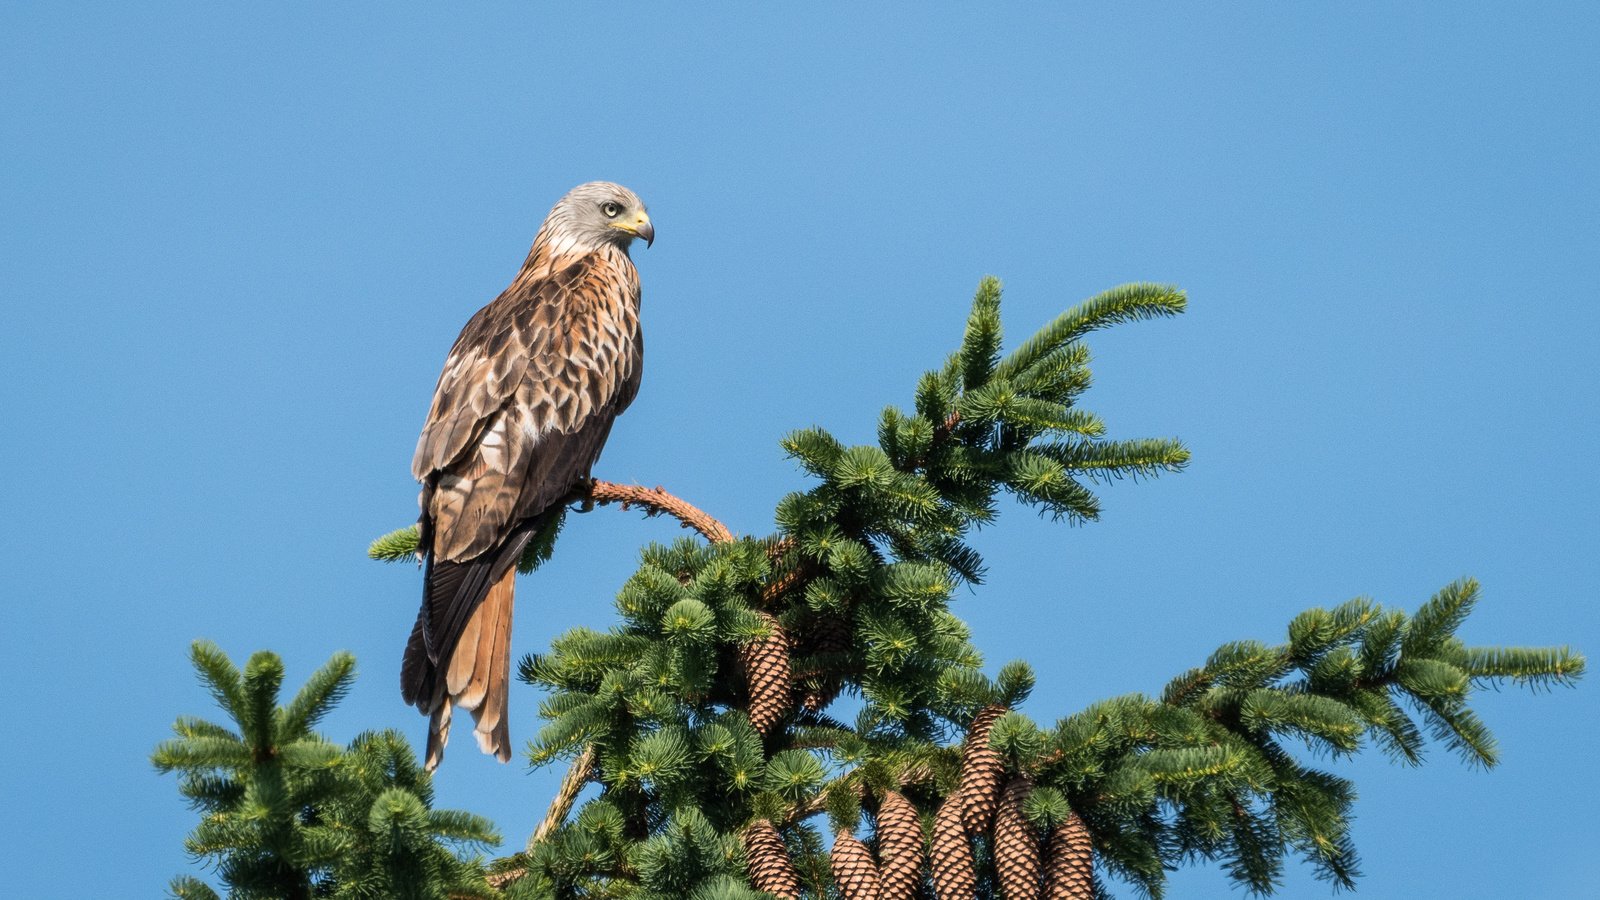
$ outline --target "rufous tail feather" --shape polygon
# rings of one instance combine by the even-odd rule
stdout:
[[[512,566],[494,583],[472,613],[448,660],[440,659],[440,666],[444,677],[435,681],[425,765],[430,772],[440,764],[449,737],[453,705],[470,711],[474,720],[474,736],[480,748],[503,762],[509,761],[511,753],[508,723],[508,699],[511,631],[516,569]]]

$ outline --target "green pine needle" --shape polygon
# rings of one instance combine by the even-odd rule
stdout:
[[[1058,348],[1094,330],[1123,322],[1176,315],[1186,309],[1186,298],[1184,292],[1170,285],[1135,283],[1120,286],[1102,293],[1063,313],[998,364],[993,375],[997,377],[1008,377],[1027,368]]]
[[[1519,684],[1537,687],[1554,686],[1572,686],[1585,673],[1586,659],[1567,647],[1551,648],[1511,648],[1490,647],[1468,649],[1463,667],[1471,678],[1492,682],[1508,678]]]
[[[1441,646],[1454,635],[1477,601],[1479,593],[1479,583],[1474,579],[1467,578],[1449,584],[1419,608],[1411,618],[1409,627],[1402,641],[1402,652],[1407,655],[1427,654]]]
[[[368,555],[371,559],[387,562],[416,562],[418,558],[419,534],[416,524],[387,533],[375,540],[369,546]]]
[[[969,391],[983,386],[998,361],[1002,335],[1000,312],[1001,286],[999,280],[987,275],[980,283],[972,307],[959,356],[963,388]]]

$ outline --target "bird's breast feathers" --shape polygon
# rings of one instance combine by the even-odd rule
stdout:
[[[620,251],[608,248],[575,259],[534,260],[501,296],[478,312],[463,330],[446,361],[418,447],[413,473],[421,480],[451,467],[475,450],[502,455],[554,431],[572,433],[598,415],[613,416],[621,411],[627,386],[638,378],[639,284],[631,261]]]

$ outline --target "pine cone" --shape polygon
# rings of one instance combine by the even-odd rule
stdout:
[[[757,819],[744,830],[743,839],[751,884],[757,889],[787,900],[799,900],[801,887],[800,879],[790,860],[782,838],[769,820]]]
[[[831,866],[832,874],[844,900],[881,900],[881,881],[879,871],[867,847],[848,830],[838,831],[831,853]]]
[[[1051,831],[1046,865],[1045,894],[1047,900],[1093,900],[1094,892],[1092,839],[1082,819],[1075,813],[1070,813],[1066,821],[1058,825]]]
[[[882,888],[881,894],[882,900],[912,900],[921,878],[921,871],[925,856],[920,817],[911,802],[899,792],[887,791],[878,810],[877,823],[878,850]]]
[[[739,649],[739,657],[745,673],[749,696],[749,718],[758,732],[765,736],[784,718],[789,709],[789,695],[791,679],[789,645],[786,635],[776,619],[766,613],[758,613],[771,631],[769,636],[746,643]]]
[[[976,882],[973,851],[962,820],[962,799],[959,793],[952,793],[941,805],[936,814],[930,850],[932,877],[938,900],[972,900],[976,894]]]
[[[809,711],[820,712],[830,705],[842,689],[843,679],[837,663],[827,663],[822,667],[807,672],[799,680],[802,705]],[[836,615],[830,615],[817,622],[813,630],[808,636],[805,649],[807,655],[837,657],[848,653],[852,646],[851,634],[847,622]]]
[[[958,792],[963,802],[962,817],[969,835],[978,835],[987,831],[998,803],[1001,781],[1005,770],[1003,756],[989,745],[990,732],[995,722],[1008,711],[1004,707],[996,705],[983,708],[976,716],[969,731],[962,762]]]
[[[1041,856],[1039,843],[1034,826],[1024,818],[1022,807],[1032,789],[1032,780],[1024,776],[1016,776],[1005,786],[994,822],[994,858],[1003,900],[1038,900],[1040,893]]]

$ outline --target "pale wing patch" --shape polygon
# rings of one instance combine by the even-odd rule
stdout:
[[[521,410],[513,407],[503,411],[495,416],[480,438],[478,446],[478,455],[483,467],[487,470],[507,475],[516,467],[517,455],[530,451],[537,438],[529,434],[526,414]]]

